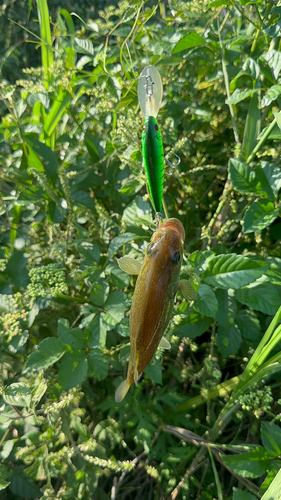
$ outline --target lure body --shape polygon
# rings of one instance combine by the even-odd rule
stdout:
[[[161,78],[157,70],[154,66],[147,66],[141,73],[138,85],[138,97],[141,109],[145,119],[142,137],[142,144],[143,160],[147,178],[148,189],[153,206],[156,212],[161,212],[162,208],[164,169],[164,154],[162,140],[158,124],[156,119],[162,99],[163,91]]]
[[[162,208],[163,187],[164,179],[164,154],[162,140],[156,118],[149,116],[145,121],[142,137],[142,148],[144,165],[147,177],[147,181],[150,195],[155,212],[161,212]]]
[[[183,244],[185,236],[184,228],[179,220],[172,218],[165,221],[153,234],[142,265],[137,260],[126,257],[119,259],[118,264],[124,271],[130,274],[137,274],[136,263],[140,265],[139,275],[137,280],[130,313],[130,339],[131,347],[129,365],[126,379],[117,388],[115,398],[117,402],[121,402],[134,381],[136,385],[141,374],[152,358],[159,344],[164,348],[170,348],[168,340],[162,338],[171,318],[175,295],[178,288],[182,291],[183,295],[193,301],[196,296],[195,291],[187,280],[180,281],[180,273],[183,251]]]

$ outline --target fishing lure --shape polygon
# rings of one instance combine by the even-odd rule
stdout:
[[[143,371],[152,358],[158,346],[166,349],[170,349],[170,344],[163,336],[171,318],[176,293],[178,289],[189,302],[196,299],[196,293],[189,281],[185,280],[180,281],[180,273],[185,235],[184,227],[176,217],[166,220],[153,234],[142,265],[138,260],[125,256],[118,260],[119,267],[128,274],[138,275],[130,313],[130,339],[131,349],[127,377],[118,387],[115,396],[117,402],[122,401],[133,382],[137,383]]]
[[[163,187],[164,179],[164,153],[161,135],[156,118],[162,101],[163,91],[162,81],[158,71],[152,64],[144,68],[140,76],[138,84],[138,98],[141,109],[145,119],[142,136],[142,144],[143,160],[146,173],[149,193],[151,198],[152,204],[156,212],[161,212],[162,208]]]

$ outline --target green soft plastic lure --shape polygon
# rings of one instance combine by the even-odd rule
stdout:
[[[145,119],[145,123],[143,128],[142,141],[143,160],[146,173],[149,192],[153,206],[156,212],[161,212],[162,208],[163,187],[164,177],[164,153],[161,135],[156,118],[161,104],[163,93],[163,88],[161,78],[158,71],[154,66],[150,65],[145,68],[142,72],[138,84],[138,97],[140,106]]]

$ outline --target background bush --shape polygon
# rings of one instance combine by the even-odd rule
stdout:
[[[194,2],[132,2],[58,3],[6,2],[0,18],[2,31],[0,156],[1,160],[0,299],[1,370],[0,435],[0,494],[2,499],[201,499],[265,500],[280,498],[281,485],[280,372],[280,290],[281,280],[279,194],[281,184],[279,103],[281,93],[280,8],[272,1],[221,0]],[[146,192],[141,153],[142,119],[136,93],[138,76],[145,65],[156,64],[164,84],[163,105],[158,116],[166,155],[173,162],[176,153],[182,162],[166,180],[164,194],[169,216],[180,218],[186,229],[185,254],[182,276],[190,278],[199,296],[191,306],[178,298],[167,334],[172,346],[170,352],[158,350],[137,387],[132,387],[121,405],[114,401],[114,391],[125,375],[129,356],[129,312],[135,281],[120,270],[115,259],[126,253],[141,259],[152,234],[153,214]]]

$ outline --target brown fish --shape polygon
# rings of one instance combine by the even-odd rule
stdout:
[[[185,237],[185,232],[182,224],[176,217],[166,220],[153,234],[144,259],[143,264],[136,260],[129,257],[124,257],[118,260],[119,267],[129,274],[138,274],[130,315],[130,336],[131,350],[127,377],[116,390],[115,399],[118,403],[123,400],[133,382],[137,383],[143,371],[152,358],[158,346],[168,349],[171,344],[163,336],[171,318],[176,291],[179,289],[185,298],[190,301],[196,299],[196,293],[190,283],[186,280],[180,281],[180,273],[183,251],[183,245]]]

